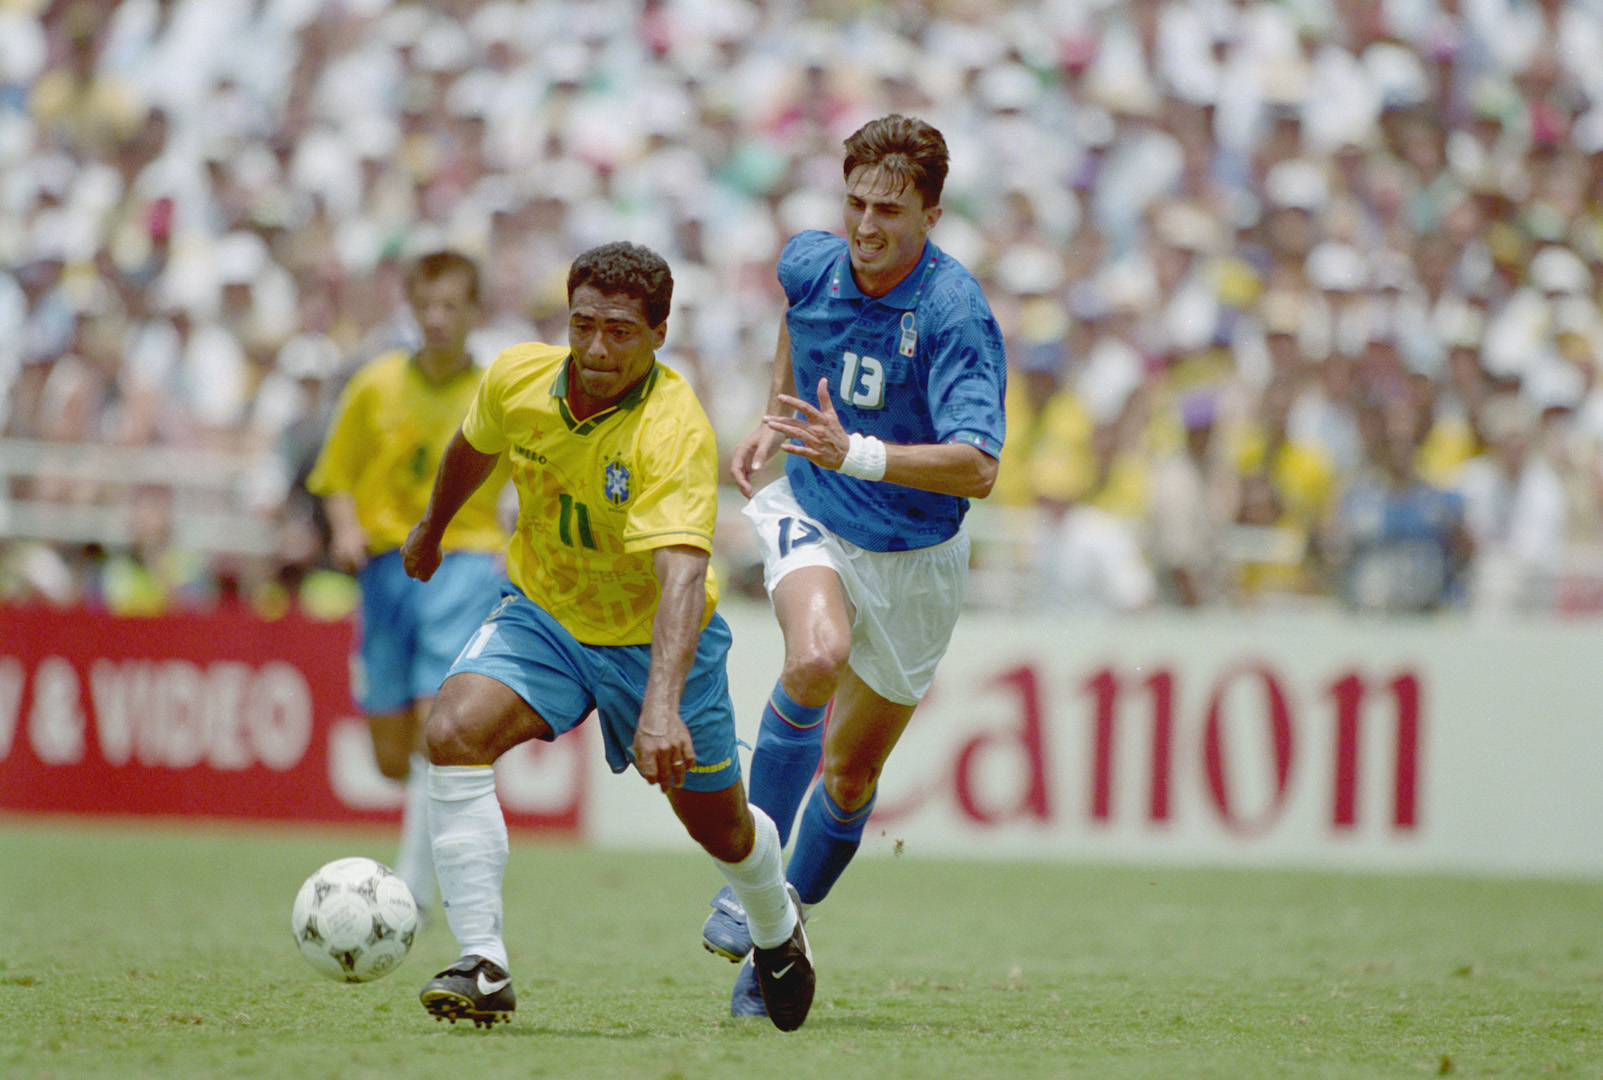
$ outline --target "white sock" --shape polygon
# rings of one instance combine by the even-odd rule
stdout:
[[[502,935],[502,886],[509,853],[508,832],[496,794],[494,770],[487,766],[429,766],[429,822],[434,865],[447,922],[464,955],[481,955],[507,969],[508,959]]]
[[[752,850],[745,859],[737,863],[714,861],[744,908],[749,931],[754,944],[762,948],[774,948],[789,939],[795,929],[797,914],[788,897],[781,860],[781,847],[776,826],[764,811],[754,805],[749,808],[756,826],[756,839]]]
[[[402,812],[400,844],[395,871],[407,885],[420,909],[430,909],[436,901],[432,849],[428,821],[429,791],[429,763],[423,754],[413,754],[410,759],[409,773],[405,783],[405,792]]]

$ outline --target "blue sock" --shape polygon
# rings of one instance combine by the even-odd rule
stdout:
[[[778,828],[781,847],[788,843],[798,808],[816,772],[821,755],[826,706],[804,706],[792,701],[781,683],[777,683],[763,712],[750,768],[749,801],[768,814]]]
[[[867,821],[874,805],[875,797],[871,796],[867,804],[851,812],[840,809],[821,782],[814,791],[802,816],[796,843],[787,867],[787,877],[804,904],[815,904],[823,900],[856,853]]]

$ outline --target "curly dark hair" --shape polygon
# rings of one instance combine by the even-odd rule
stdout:
[[[579,286],[590,285],[605,295],[625,295],[642,301],[647,324],[653,327],[659,326],[668,318],[673,290],[672,272],[665,260],[650,249],[625,242],[614,242],[590,249],[574,260],[568,276],[567,287],[569,304]]]
[[[922,120],[891,114],[867,123],[845,141],[846,153],[843,172],[847,179],[860,166],[879,167],[886,177],[912,184],[923,200],[925,209],[939,205],[949,165],[948,148],[940,132]]]

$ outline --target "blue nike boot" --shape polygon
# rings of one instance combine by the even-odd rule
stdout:
[[[751,952],[753,945],[746,923],[744,908],[728,885],[721,887],[710,903],[714,910],[705,920],[703,928],[703,941],[705,949],[738,964]]]
[[[731,999],[731,1015],[735,1017],[755,1017],[766,1018],[768,1014],[761,992],[760,984],[753,963],[748,958],[740,967],[733,989]]]

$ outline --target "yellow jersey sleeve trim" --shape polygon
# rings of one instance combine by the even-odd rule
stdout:
[[[628,536],[624,540],[625,551],[631,553],[679,544],[683,544],[710,552],[712,548],[712,539],[710,534],[694,530],[665,530],[656,532]]]

